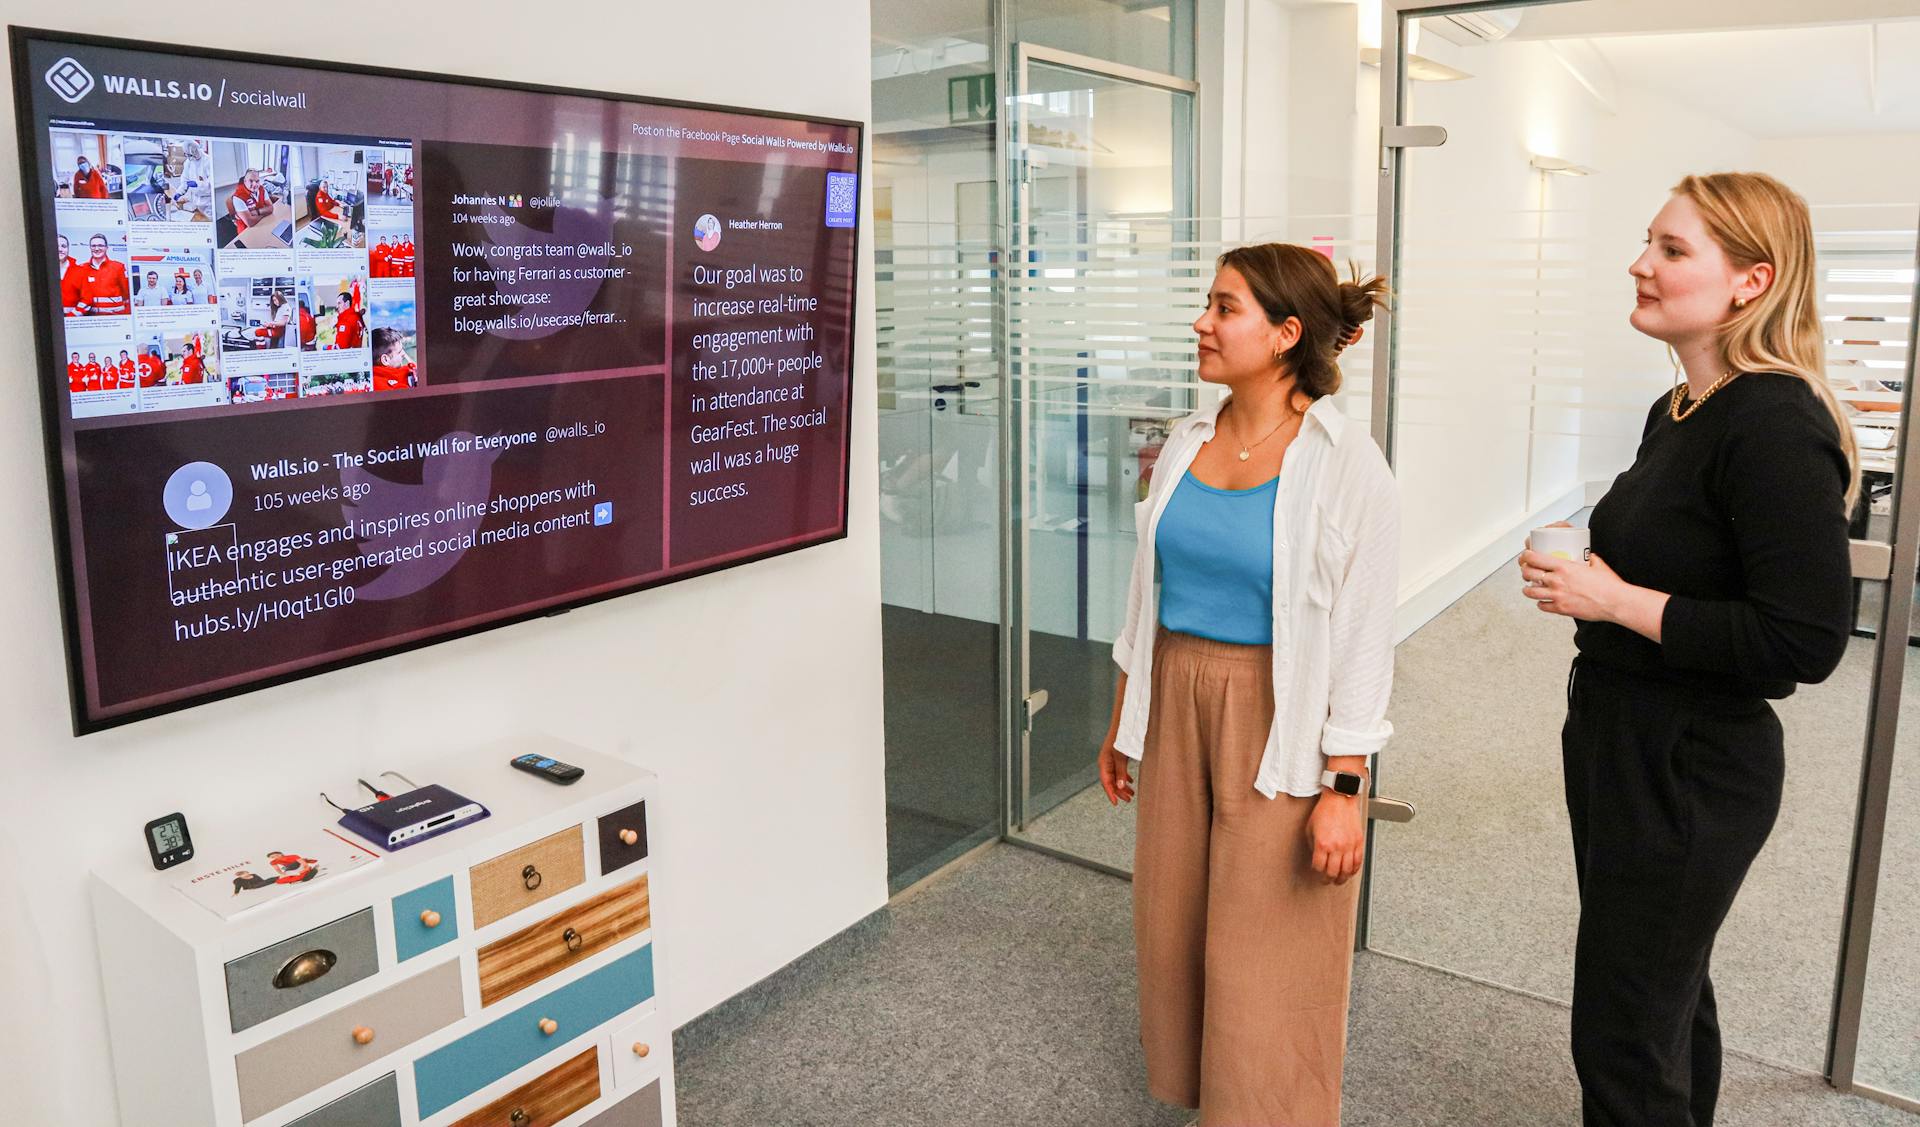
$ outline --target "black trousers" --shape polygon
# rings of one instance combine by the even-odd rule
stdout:
[[[1769,835],[1779,809],[1784,769],[1782,729],[1765,699],[1705,698],[1579,658],[1569,678],[1569,713],[1562,733],[1563,767],[1581,901],[1572,1014],[1572,1053],[1582,1088],[1585,1127],[1709,1127],[1713,1120],[1721,1076],[1721,1041],[1708,965],[1715,937],[1755,856]]]

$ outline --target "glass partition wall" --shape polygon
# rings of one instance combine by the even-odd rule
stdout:
[[[1393,711],[1397,737],[1381,763],[1381,788],[1420,807],[1414,824],[1376,829],[1365,943],[1371,950],[1540,997],[1568,1000],[1577,903],[1557,744],[1573,647],[1570,626],[1525,601],[1512,560],[1530,528],[1562,518],[1578,523],[1633,458],[1649,411],[1677,379],[1663,347],[1628,327],[1634,283],[1626,272],[1669,189],[1686,173],[1749,168],[1777,175],[1812,204],[1828,379],[1850,414],[1869,488],[1853,517],[1856,635],[1834,675],[1775,704],[1786,734],[1787,778],[1780,817],[1717,940],[1713,972],[1726,1047],[1912,1108],[1920,1083],[1913,1014],[1920,1005],[1920,904],[1910,892],[1920,825],[1903,717],[1920,501],[1900,487],[1911,383],[1920,166],[1885,159],[1920,141],[1920,99],[1854,100],[1833,97],[1833,76],[1855,70],[1865,82],[1886,44],[1915,44],[1920,23],[1746,28],[1725,8],[1638,28],[1646,9],[1609,0],[1422,15],[1442,4],[1389,0],[1383,25],[1381,233],[1398,298],[1374,372],[1376,396],[1390,406],[1373,427],[1394,466],[1404,502],[1403,598]],[[1771,76],[1764,97],[1733,96],[1720,79],[1759,66]]]

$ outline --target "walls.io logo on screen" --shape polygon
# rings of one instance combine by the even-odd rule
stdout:
[[[51,66],[45,74],[45,81],[57,95],[70,104],[78,103],[94,89],[95,80],[85,67],[71,57],[63,57]]]

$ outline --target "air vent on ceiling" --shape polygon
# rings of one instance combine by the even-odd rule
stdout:
[[[1520,9],[1501,9],[1489,11],[1430,16],[1420,20],[1423,31],[1459,45],[1468,46],[1498,41],[1513,33],[1517,28],[1523,13]]]

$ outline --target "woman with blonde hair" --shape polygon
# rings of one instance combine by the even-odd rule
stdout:
[[[1371,755],[1386,743],[1398,561],[1398,490],[1379,448],[1330,399],[1342,380],[1335,354],[1355,340],[1386,292],[1381,279],[1342,282],[1329,259],[1305,247],[1267,243],[1222,254],[1197,332],[1199,377],[1231,393],[1173,426],[1136,514],[1137,545],[1124,628],[1114,647],[1120,673],[1109,731],[1099,753],[1100,778],[1112,803],[1134,799],[1130,761],[1141,762],[1133,889],[1142,1032],[1150,1092],[1165,1102],[1196,1108],[1207,1127],[1331,1127],[1339,1121],[1349,977]]]
[[[1778,814],[1784,770],[1782,729],[1768,702],[1828,677],[1843,656],[1851,626],[1848,515],[1859,487],[1853,433],[1824,375],[1824,343],[1815,298],[1815,250],[1808,207],[1798,195],[1765,174],[1725,173],[1683,178],[1648,230],[1647,248],[1629,269],[1637,284],[1633,326],[1674,349],[1686,378],[1652,404],[1635,459],[1591,513],[1591,563],[1521,554],[1525,592],[1542,610],[1578,620],[1561,750],[1582,906],[1575,959],[1572,1047],[1588,1127],[1708,1127],[1714,1119],[1722,1051],[1708,964],[1715,936]]]

